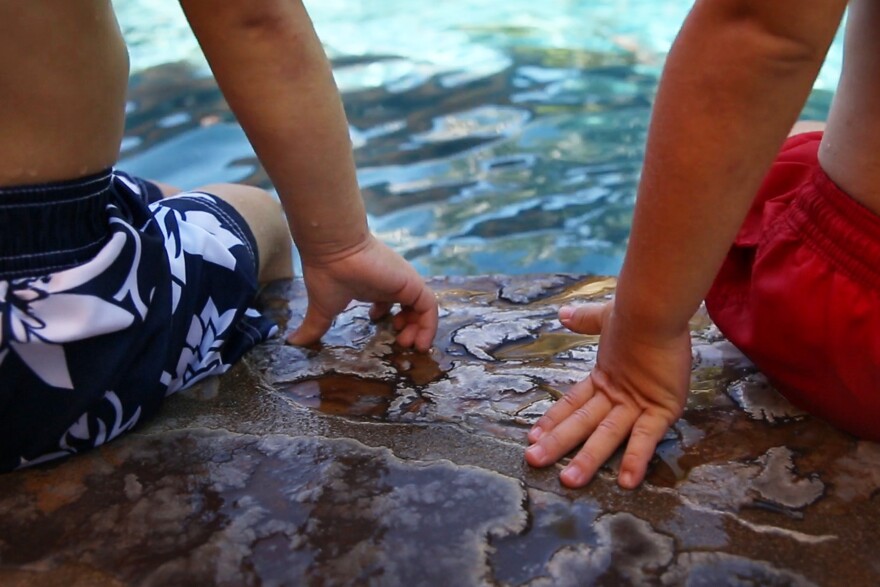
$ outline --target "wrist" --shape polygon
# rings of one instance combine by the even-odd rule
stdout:
[[[665,303],[659,296],[649,296],[643,299],[634,299],[619,293],[615,298],[615,302],[612,312],[615,324],[631,333],[639,333],[639,337],[648,340],[673,340],[689,332],[690,328],[689,323],[693,313],[675,303]]]
[[[361,230],[346,233],[338,238],[302,239],[294,240],[303,265],[316,266],[323,266],[336,263],[353,256],[367,249],[373,245],[375,238],[366,226]]]

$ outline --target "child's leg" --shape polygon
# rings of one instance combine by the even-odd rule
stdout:
[[[215,196],[232,205],[245,220],[256,239],[259,255],[258,281],[262,284],[271,281],[293,277],[292,254],[292,241],[284,212],[279,203],[270,195],[262,189],[241,184],[217,183],[198,187],[187,192],[204,192]],[[152,191],[152,197],[148,196],[147,201],[152,202],[157,197],[156,190],[160,191],[162,199],[184,193],[180,188],[153,180],[143,181],[127,174],[123,174],[131,184],[141,182],[140,191]]]
[[[183,191],[181,189],[171,185],[153,180],[147,180],[152,184],[156,186],[162,193],[162,197],[169,197],[180,193]]]
[[[260,265],[257,279],[261,283],[293,277],[292,252],[292,241],[284,212],[280,204],[265,191],[255,187],[239,184],[209,184],[189,191],[209,193],[229,203],[242,215],[253,233],[257,242]],[[166,197],[175,194],[173,186],[159,185]]]

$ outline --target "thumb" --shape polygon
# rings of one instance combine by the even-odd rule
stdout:
[[[324,315],[311,304],[307,308],[302,324],[286,339],[289,344],[300,346],[305,346],[313,344],[319,341],[322,336],[327,332],[332,324],[332,319]]]
[[[563,326],[574,332],[581,334],[600,334],[605,312],[605,304],[594,303],[580,306],[564,306],[560,308],[558,313],[559,319]]]

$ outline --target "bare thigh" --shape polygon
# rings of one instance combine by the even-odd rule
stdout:
[[[258,279],[260,283],[293,277],[292,254],[292,242],[285,215],[281,206],[270,194],[261,189],[247,185],[222,183],[205,185],[188,191],[209,193],[225,201],[234,207],[246,221],[256,239],[259,256],[259,266]],[[181,190],[173,186],[150,180],[162,190],[163,198],[180,194]]]
[[[153,184],[161,190],[163,197],[169,197],[181,193],[181,189],[171,185],[153,180],[148,181]]]

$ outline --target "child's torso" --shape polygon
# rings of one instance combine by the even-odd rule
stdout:
[[[115,162],[124,128],[125,97],[128,78],[128,54],[109,0],[0,0],[0,151],[0,186],[20,185],[74,178],[103,169]]]

